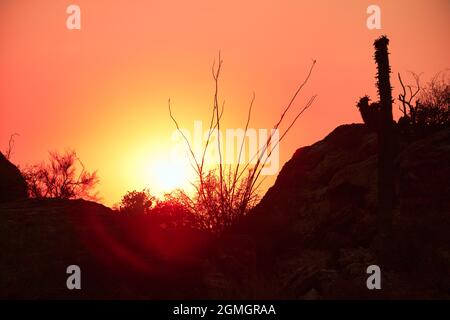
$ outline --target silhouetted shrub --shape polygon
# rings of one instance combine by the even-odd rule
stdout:
[[[62,154],[55,152],[49,152],[49,163],[43,163],[25,167],[22,172],[27,184],[30,197],[39,198],[45,197],[50,198],[73,199],[78,198],[82,198],[90,200],[98,200],[97,193],[92,193],[99,180],[95,171],[91,173],[86,171],[83,164],[77,156],[75,151],[71,150]]]
[[[450,75],[447,71],[446,73],[441,73],[435,76],[420,92],[417,99],[416,109],[417,125],[421,126],[440,127],[450,124]]]
[[[201,228],[208,230],[221,231],[230,226],[238,219],[244,216],[255,206],[259,199],[259,195],[253,190],[251,190],[251,172],[246,176],[239,180],[235,180],[231,172],[220,177],[215,170],[211,170],[203,176],[201,182],[197,180],[197,190],[194,195],[188,195],[183,190],[179,190],[171,195],[179,205],[189,212],[191,217],[195,217],[195,224]]]
[[[152,215],[167,227],[186,227],[199,229],[203,229],[202,218],[195,211],[190,210],[187,196],[180,191],[175,191],[169,194],[166,194],[162,200],[157,200],[156,204],[152,210]]]
[[[420,87],[419,76],[413,73],[413,76],[416,82],[414,86],[410,85],[405,86],[399,73],[399,80],[404,92],[399,95],[398,99],[402,104],[400,109],[404,115],[399,120],[399,124],[402,129],[408,128],[417,133],[425,133],[450,125],[450,74],[447,70],[436,74],[424,87]]]
[[[119,212],[134,215],[141,214],[145,214],[149,213],[152,208],[153,203],[155,202],[155,198],[150,194],[149,190],[143,189],[142,191],[138,191],[134,190],[126,193],[122,198],[121,202],[119,206]]]
[[[167,194],[161,199],[152,196],[149,190],[145,189],[141,191],[131,191],[126,193],[122,198],[121,202],[115,206],[120,213],[133,216],[140,216],[145,219],[145,223],[152,225],[158,225],[164,228],[186,228],[205,229],[204,224],[201,216],[190,207],[190,200],[184,192],[180,191],[174,191]]]

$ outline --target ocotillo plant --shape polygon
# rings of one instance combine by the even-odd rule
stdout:
[[[283,122],[288,119],[286,115],[294,107],[300,93],[309,80],[316,63],[314,59],[305,79],[299,86],[282,113],[278,121],[273,127],[272,133],[267,138],[265,142],[261,144],[254,154],[250,155],[248,160],[241,162],[242,151],[245,146],[245,138],[251,118],[251,114],[255,96],[251,100],[247,115],[243,138],[240,144],[237,162],[227,167],[222,162],[220,131],[224,105],[219,103],[219,76],[221,71],[222,61],[219,53],[219,64],[213,66],[212,72],[215,85],[215,89],[209,131],[204,143],[203,149],[200,154],[196,155],[189,139],[185,136],[172,112],[170,100],[168,105],[170,117],[186,143],[188,148],[188,155],[197,178],[192,184],[195,189],[194,195],[190,196],[182,190],[178,190],[176,196],[191,213],[200,217],[203,222],[203,227],[211,230],[222,231],[247,213],[259,201],[258,189],[262,181],[261,172],[271,155],[273,150],[284,138],[299,118],[313,103],[316,97],[315,95],[310,98],[303,107],[298,110],[296,114],[284,130],[280,132],[280,137],[275,139],[274,133],[278,130]],[[206,170],[206,152],[212,143],[217,143],[219,162],[218,169]],[[215,142],[212,137],[212,132],[217,132],[217,138]]]
[[[395,136],[393,124],[392,105],[392,88],[390,84],[390,72],[388,46],[389,40],[386,36],[382,36],[374,42],[375,52],[374,58],[377,65],[377,83],[380,107],[379,112],[378,142],[379,146],[378,159],[378,222],[381,250],[383,258],[389,245],[388,243],[391,231],[392,219],[392,213],[394,201],[394,167],[395,145]]]

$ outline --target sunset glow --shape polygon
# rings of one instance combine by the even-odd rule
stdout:
[[[93,302],[87,314],[77,302],[99,300],[102,316],[108,310],[131,319],[131,311],[156,319],[239,318],[264,316],[302,318],[308,307],[317,318],[323,310],[339,311],[338,301],[345,301],[343,313],[364,318],[366,311],[353,310],[347,301],[392,300],[415,301],[412,308],[402,303],[401,310],[415,312],[421,300],[427,301],[424,311],[429,315],[432,301],[450,300],[450,44],[450,0],[78,0],[0,0],[0,300],[14,300],[11,311],[16,313],[19,300],[33,301],[32,311],[39,311],[39,301],[77,303],[71,311],[92,315]],[[377,303],[369,311],[387,314]],[[131,308],[119,301],[140,301]],[[331,309],[319,306],[332,300]]]
[[[152,190],[159,196],[179,188],[186,190],[191,189],[190,181],[193,181],[194,176],[193,169],[189,166],[179,162],[173,161],[169,159],[158,159],[149,161],[147,168],[143,168],[143,172],[146,172],[146,179],[153,188]]]
[[[356,93],[376,95],[373,78],[376,71],[371,60],[373,39],[384,33],[392,38],[391,59],[394,73],[423,72],[423,81],[449,66],[448,15],[450,7],[448,0],[422,1],[377,1],[382,9],[382,30],[368,30],[366,25],[368,1],[347,1],[343,4],[335,1],[230,1],[223,3],[202,0],[190,1],[131,1],[76,0],[81,9],[82,30],[67,30],[65,23],[67,17],[66,10],[71,1],[3,1],[0,5],[0,146],[2,150],[7,146],[10,134],[18,132],[12,161],[22,166],[46,159],[48,150],[75,149],[87,168],[98,171],[100,182],[98,189],[105,205],[117,203],[126,191],[147,187],[159,194],[177,187],[188,187],[191,176],[190,165],[172,165],[169,161],[173,143],[171,136],[175,128],[168,114],[167,103],[169,97],[181,126],[192,130],[195,119],[208,122],[214,89],[211,74],[212,64],[220,49],[224,62],[218,99],[226,101],[223,128],[241,128],[245,125],[246,111],[254,91],[256,95],[251,127],[270,129],[306,73],[312,59],[317,59],[317,68],[298,101],[300,106],[313,94],[319,94],[316,103],[298,122],[290,134],[280,146],[280,166],[289,159],[298,147],[309,144],[322,138],[340,123],[361,122],[355,107]],[[398,94],[398,84],[393,79],[394,97]],[[266,187],[272,185],[275,176],[268,177]]]

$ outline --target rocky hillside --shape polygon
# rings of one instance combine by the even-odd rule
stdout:
[[[204,292],[201,279],[208,247],[213,244],[213,240],[204,233],[187,229],[169,230],[149,216],[123,216],[100,204],[82,200],[28,199],[0,203],[0,250],[1,254],[0,269],[0,299],[10,298],[17,299],[125,299],[200,298]],[[68,290],[66,286],[66,268],[71,265],[77,265],[81,268],[82,278],[82,290]]]
[[[339,126],[324,139],[310,146],[298,149],[282,169],[275,183],[252,213],[217,239],[208,233],[187,229],[171,229],[163,222],[147,216],[122,216],[101,205],[81,200],[31,199],[18,199],[14,196],[0,202],[0,298],[157,298],[285,298],[302,299],[359,298],[450,298],[450,165],[450,129],[445,129],[423,138],[400,138],[397,161],[396,200],[394,219],[394,235],[390,247],[393,258],[385,265],[379,263],[374,249],[376,245],[377,139],[362,124]],[[372,264],[379,264],[382,272],[382,290],[369,291],[366,287],[366,267]],[[73,264],[79,265],[82,271],[82,290],[66,290],[66,267]]]
[[[450,297],[450,184],[450,130],[446,129],[421,139],[400,138],[396,179],[396,203],[394,217],[394,237],[391,244],[393,258],[389,265],[381,265],[383,284],[381,291],[370,291],[366,289],[367,265],[378,264],[374,248],[376,244],[377,156],[377,142],[376,135],[368,131],[364,125],[354,124],[339,126],[324,139],[310,146],[298,149],[290,160],[283,167],[275,183],[249,217],[239,228],[240,234],[249,234],[254,243],[257,260],[266,269],[263,273],[272,275],[267,286],[273,288],[273,296],[296,298],[376,298],[380,297],[397,298],[415,297],[436,298]]]

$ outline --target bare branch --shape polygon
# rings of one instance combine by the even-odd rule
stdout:
[[[8,145],[8,150],[7,148],[5,152],[5,156],[8,160],[12,160],[11,159],[13,153],[13,149],[15,142],[14,137],[17,136],[21,136],[17,133],[15,133],[10,136],[10,137]]]
[[[200,174],[199,165],[196,158],[193,150],[189,141],[181,129],[177,121],[174,117],[172,113],[171,106],[171,102],[169,98],[168,102],[169,114],[177,129],[179,133],[180,133],[187,144],[192,157],[197,167],[197,173]]]
[[[292,97],[286,108],[284,110],[278,122],[274,125],[273,129],[274,129],[269,136],[263,149],[264,150],[257,150],[256,154],[251,158],[243,168],[241,172],[238,176],[239,179],[245,171],[253,160],[257,157],[260,152],[261,154],[257,160],[257,164],[261,161],[261,157],[270,144],[273,137],[274,133],[279,127],[283,120],[286,114],[292,106],[297,96],[303,87],[305,86],[309,79],[312,73],[314,67],[316,63],[316,60],[313,60],[313,61],[310,68],[306,78],[304,80],[300,85]]]

